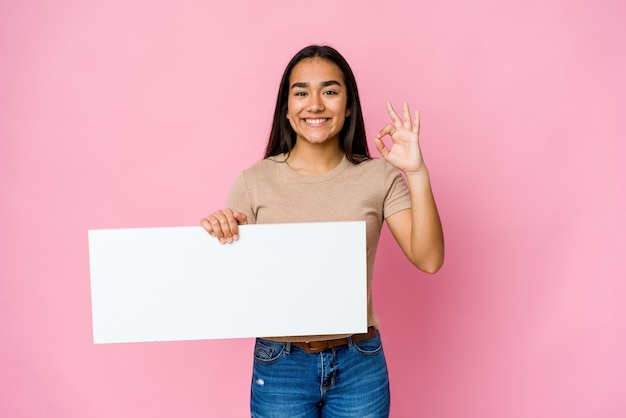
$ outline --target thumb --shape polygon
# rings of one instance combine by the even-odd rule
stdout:
[[[244,213],[237,212],[233,212],[234,215],[238,223],[238,224],[243,225],[241,224],[246,224],[248,223],[247,219],[247,215]]]

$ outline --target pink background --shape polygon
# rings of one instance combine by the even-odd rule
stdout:
[[[201,217],[222,206],[234,175],[263,156],[280,75],[290,56],[308,43],[328,43],[338,48],[353,66],[361,91],[369,139],[387,122],[384,101],[408,101],[422,111],[422,143],[446,232],[447,262],[434,278],[412,269],[384,229],[377,265],[376,293],[392,381],[392,416],[443,418],[626,417],[626,216],[626,131],[624,124],[626,101],[625,7],[623,1],[573,0],[392,1],[370,5],[360,0],[304,2],[255,1],[231,2],[128,0],[90,2],[67,0],[0,0],[0,415],[6,417],[243,417],[247,415],[252,340],[235,340],[106,345],[92,345],[87,230],[91,228],[195,225]]]

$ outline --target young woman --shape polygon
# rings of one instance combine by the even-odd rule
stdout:
[[[366,220],[368,279],[368,313],[369,331],[364,334],[257,338],[255,348],[251,395],[251,413],[253,417],[388,417],[390,404],[388,375],[371,292],[374,260],[383,220],[387,221],[392,234],[407,257],[419,270],[434,274],[443,264],[444,249],[442,228],[430,185],[429,175],[419,147],[419,112],[411,117],[408,105],[403,103],[402,119],[388,102],[387,111],[392,120],[376,136],[375,143],[383,159],[372,159],[369,154],[358,91],[354,76],[346,60],[332,47],[311,45],[301,50],[290,61],[281,79],[271,132],[264,159],[241,173],[232,185],[226,208],[215,212],[201,220],[201,225],[222,243],[238,241],[238,225],[252,223],[275,223]],[[387,135],[392,139],[388,146],[382,141]]]

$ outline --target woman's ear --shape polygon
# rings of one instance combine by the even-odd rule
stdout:
[[[351,110],[349,107],[346,111],[346,117],[349,117],[351,114]]]

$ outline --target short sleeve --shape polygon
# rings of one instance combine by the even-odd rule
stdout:
[[[387,193],[385,197],[383,208],[383,216],[386,220],[390,216],[396,213],[411,207],[410,193],[406,182],[400,170],[396,168],[389,163],[385,161],[385,185],[387,189]]]
[[[255,211],[253,207],[244,172],[242,172],[237,176],[232,185],[227,198],[227,207],[237,212],[245,213],[247,216],[249,224],[255,224],[256,220]]]

